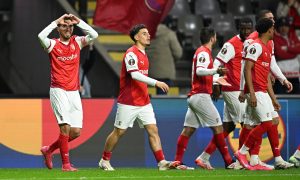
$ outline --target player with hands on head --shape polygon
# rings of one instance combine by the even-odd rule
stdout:
[[[82,105],[79,93],[80,84],[79,80],[80,50],[89,44],[98,37],[98,33],[91,27],[73,14],[64,14],[41,31],[38,35],[41,44],[49,55],[50,61],[51,84],[50,87],[50,100],[52,108],[57,120],[60,130],[58,139],[50,145],[41,147],[41,151],[45,159],[45,164],[49,170],[53,168],[52,157],[52,153],[59,148],[62,161],[62,171],[77,171],[70,162],[69,157],[69,142],[80,136],[83,118]],[[79,36],[73,35],[73,30],[75,25],[84,31],[88,35],[84,36]],[[48,35],[56,28],[59,34],[59,38],[49,39]]]

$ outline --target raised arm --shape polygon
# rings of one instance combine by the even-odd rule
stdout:
[[[63,15],[54,21],[39,33],[38,36],[40,42],[43,48],[48,52],[50,52],[54,46],[56,42],[53,40],[48,38],[48,36],[56,27],[57,29],[57,25],[63,22],[65,18],[69,17],[69,15],[67,14],[65,14]]]
[[[98,37],[98,33],[90,26],[82,20],[75,16],[76,15],[70,14],[69,15],[69,16],[71,20],[72,24],[74,24],[78,26],[81,29],[88,35],[84,36],[80,36],[76,37],[76,41],[77,41],[81,48],[87,45],[97,38]]]

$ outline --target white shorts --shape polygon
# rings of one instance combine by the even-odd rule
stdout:
[[[239,123],[243,122],[243,118],[245,115],[246,103],[241,103],[238,98],[240,93],[240,91],[238,91],[224,92],[223,90],[222,95],[223,93],[224,102],[223,121],[224,122],[230,122]]]
[[[138,121],[140,128],[142,128],[146,125],[152,124],[156,124],[156,120],[151,103],[147,105],[143,106],[134,106],[122,104],[118,103],[117,106],[118,106],[116,115],[115,122],[114,126],[120,129],[126,129],[129,127],[133,127],[133,125],[136,119]]]
[[[184,126],[197,128],[202,127],[214,127],[222,125],[222,122],[219,114],[216,108],[213,103],[210,95],[208,94],[195,94],[188,98],[187,101],[188,105],[188,109],[185,118]]]
[[[83,115],[81,99],[78,91],[66,91],[62,89],[58,88],[50,88],[50,99],[51,105],[57,120],[58,124],[68,124],[72,127],[82,128],[83,119]]]
[[[261,122],[270,121],[272,120],[274,112],[274,108],[270,97],[268,94],[269,93],[259,92],[255,92],[255,94],[257,101],[257,105],[255,108],[251,107],[249,103],[250,101],[250,94],[248,94],[246,95],[247,101],[246,113],[246,117],[244,121],[244,123],[252,126],[260,124]]]

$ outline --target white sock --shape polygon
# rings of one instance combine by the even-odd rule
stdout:
[[[294,152],[294,157],[299,158],[300,158],[300,151],[298,150],[296,150],[295,154]]]
[[[240,148],[239,152],[244,155],[248,153],[248,150],[251,149],[244,145]]]
[[[282,157],[281,156],[277,156],[276,158],[275,156],[275,162],[277,162],[284,161]]]
[[[209,159],[211,155],[205,152],[201,152],[203,153],[196,158],[199,159],[199,158],[206,161],[209,161]]]
[[[158,162],[158,166],[162,166],[161,165],[166,163],[166,160],[160,160],[162,161]]]
[[[251,155],[250,160],[250,165],[253,166],[258,164],[259,163],[259,159],[258,155]]]

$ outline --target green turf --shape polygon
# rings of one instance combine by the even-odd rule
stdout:
[[[157,169],[147,168],[119,168],[113,172],[109,172],[105,171],[95,168],[82,168],[77,172],[63,172],[59,169],[55,169],[51,170],[43,169],[35,168],[37,169],[0,169],[0,180],[7,179],[7,180],[14,179],[50,179],[65,180],[78,179],[82,180],[89,179],[107,179],[112,180],[116,179],[120,180],[125,179],[170,179],[174,180],[181,179],[187,180],[196,179],[201,179],[205,180],[210,179],[221,179],[219,180],[228,179],[233,180],[237,179],[242,180],[247,179],[252,180],[256,180],[260,179],[264,180],[269,179],[275,180],[280,179],[296,179],[300,180],[300,168],[296,169],[283,170],[265,171],[254,171],[240,170],[236,171],[232,170],[219,169],[211,171],[197,169],[193,171],[174,170],[164,171],[158,171]]]

